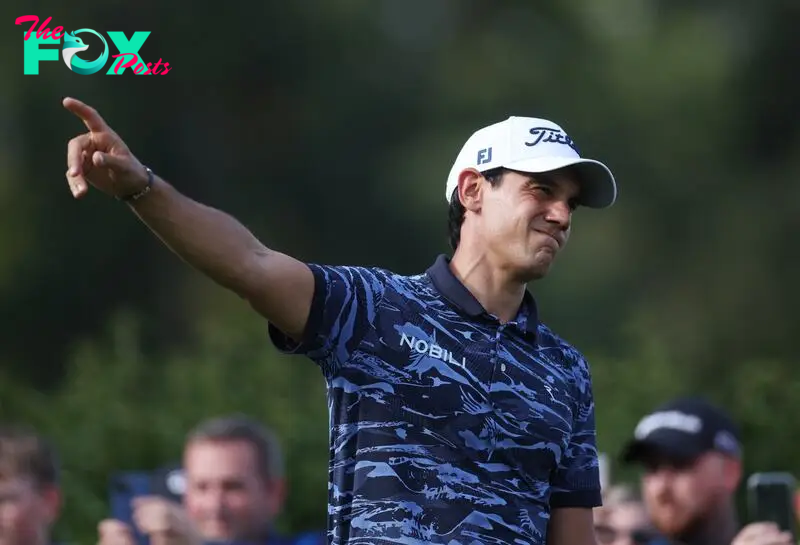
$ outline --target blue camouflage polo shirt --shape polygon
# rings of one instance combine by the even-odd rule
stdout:
[[[295,343],[270,324],[270,338],[284,353],[303,354],[318,364],[326,377],[330,422],[329,507],[328,538],[332,544],[461,544],[490,543],[545,544],[551,507],[594,507],[601,503],[590,370],[582,355],[539,322],[535,302],[527,291],[516,320],[503,324],[488,313],[449,269],[449,260],[442,255],[423,275],[403,276],[379,268],[309,265],[316,280],[310,315],[302,341]]]

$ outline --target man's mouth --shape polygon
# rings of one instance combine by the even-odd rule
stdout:
[[[534,229],[536,232],[545,236],[550,240],[552,241],[555,250],[559,250],[561,246],[561,244],[557,237],[556,237],[550,233],[536,229]]]

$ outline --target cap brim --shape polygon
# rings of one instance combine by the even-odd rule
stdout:
[[[587,207],[599,209],[610,207],[617,199],[617,187],[615,179],[609,168],[601,162],[591,159],[568,157],[540,157],[503,165],[507,168],[533,174],[540,173],[545,173],[563,168],[570,167],[576,172],[580,186],[580,204]]]
[[[624,449],[622,455],[622,461],[628,464],[639,463],[643,463],[649,460],[666,460],[678,462],[690,462],[702,455],[704,451],[695,446],[691,446],[684,442],[667,440],[660,440],[656,438],[649,438],[646,440],[635,440],[628,443]]]

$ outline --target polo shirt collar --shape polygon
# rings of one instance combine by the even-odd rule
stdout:
[[[433,265],[428,268],[427,274],[436,288],[446,300],[458,309],[470,317],[476,318],[481,316],[486,317],[490,316],[480,303],[461,281],[454,275],[449,266],[450,259],[444,255],[439,255]],[[524,322],[524,330],[529,334],[535,335],[538,327],[538,313],[535,301],[530,292],[526,289],[523,298],[522,304],[515,322],[521,327]]]

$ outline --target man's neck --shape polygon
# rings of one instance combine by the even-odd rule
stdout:
[[[471,293],[487,312],[495,316],[503,323],[514,320],[518,314],[526,288],[525,284],[515,280],[507,273],[493,265],[486,254],[478,254],[470,252],[459,247],[450,262],[451,271]]]

